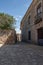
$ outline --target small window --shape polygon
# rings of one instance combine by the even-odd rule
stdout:
[[[30,15],[28,18],[28,24],[30,24]]]

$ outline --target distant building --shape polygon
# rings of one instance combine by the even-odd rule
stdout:
[[[21,34],[19,32],[17,35],[17,41],[21,41]]]
[[[22,40],[25,41],[32,41],[37,43],[40,42],[38,43],[43,43],[43,0],[33,0],[31,4],[23,18],[21,22],[21,26],[20,27],[22,36]]]

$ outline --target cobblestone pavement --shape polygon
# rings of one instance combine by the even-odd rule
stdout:
[[[6,45],[0,48],[0,65],[43,65],[43,46],[39,46],[27,44],[22,45],[24,44],[20,45],[22,44],[17,45],[19,44],[15,45]]]

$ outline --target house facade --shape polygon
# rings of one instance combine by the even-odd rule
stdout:
[[[33,0],[30,6],[24,16],[21,22],[20,28],[21,30],[21,37],[23,41],[32,41],[38,43],[39,42],[43,43],[43,0]]]

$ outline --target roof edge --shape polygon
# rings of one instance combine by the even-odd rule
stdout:
[[[33,0],[28,8],[21,21],[22,22],[25,17],[27,13],[34,1],[35,0]]]

